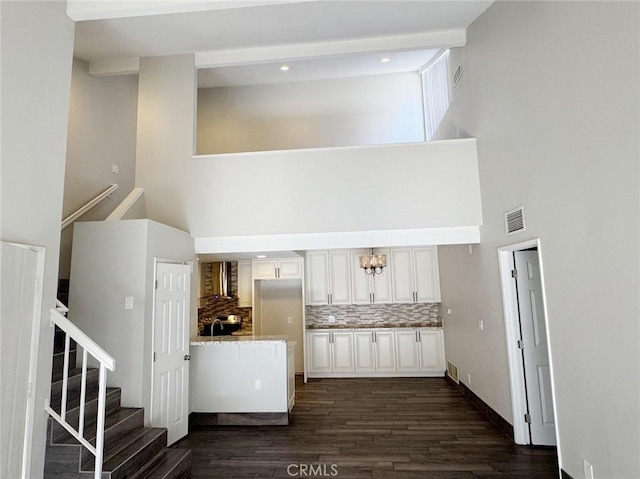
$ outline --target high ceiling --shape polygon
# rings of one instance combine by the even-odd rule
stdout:
[[[468,1],[401,1],[330,1],[320,0],[294,1],[288,0],[219,2],[203,1],[172,2],[164,1],[70,0],[68,14],[78,21],[76,27],[75,56],[93,64],[116,65],[121,61],[153,56],[196,53],[196,64],[199,68],[216,67],[217,75],[201,73],[200,77],[207,77],[213,86],[249,84],[260,82],[293,81],[415,70],[428,61],[439,48],[464,44],[464,30],[493,2],[488,0]],[[280,75],[279,66],[283,63],[291,64],[290,75]],[[380,57],[392,55],[392,61],[381,68]]]

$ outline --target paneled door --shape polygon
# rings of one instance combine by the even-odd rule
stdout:
[[[523,352],[525,379],[530,422],[531,443],[535,445],[556,445],[555,426],[546,325],[542,294],[539,260],[537,251],[515,251],[515,256],[517,292],[523,343]]]
[[[0,452],[0,477],[23,479],[30,477],[31,448],[33,431],[34,403],[32,395],[36,372],[42,290],[40,286],[42,281],[44,264],[44,248],[1,242],[0,247],[2,292],[1,311],[2,320],[1,365],[11,365],[1,369],[0,380],[2,387],[1,401],[4,408],[0,411],[3,437],[11,439],[3,442]]]
[[[167,428],[169,445],[188,434],[189,351],[189,332],[190,266],[177,264],[158,263],[156,273],[156,288],[154,318],[154,351],[152,379],[151,424],[155,427]]]

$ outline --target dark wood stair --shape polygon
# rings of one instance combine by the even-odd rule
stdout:
[[[191,477],[191,450],[167,448],[167,429],[144,427],[144,410],[140,408],[126,408],[121,406],[121,392],[119,388],[107,388],[102,479],[185,479]],[[44,479],[93,479],[95,457],[85,448],[55,420],[49,418]],[[96,419],[98,388],[98,370],[88,368],[86,384],[84,438],[95,446],[96,439]],[[75,367],[76,350],[73,344],[69,363],[67,403],[67,420],[72,426],[78,427],[80,413],[80,395],[82,379],[82,370]],[[64,345],[63,333],[56,331],[50,405],[57,413],[61,412]]]

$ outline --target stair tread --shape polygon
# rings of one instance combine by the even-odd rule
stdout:
[[[120,408],[107,414],[105,418],[105,433],[109,428],[113,427],[138,413],[143,410],[140,408]],[[89,441],[93,443],[95,439],[97,427],[97,423],[94,423],[87,425],[84,432],[84,437]],[[71,437],[61,442],[61,444],[74,444],[78,442],[73,438]]]
[[[90,394],[88,391],[85,401],[85,428],[98,421],[93,409],[97,409],[98,391],[92,391]],[[106,408],[107,416],[120,408],[120,388],[107,388],[105,396]],[[68,401],[68,407],[66,416],[66,420],[72,427],[77,428],[79,423],[80,413],[79,398],[76,404],[72,404],[72,401]],[[56,421],[55,425],[60,425]]]
[[[182,461],[186,460],[191,455],[191,450],[187,449],[173,449],[165,448],[135,474],[129,479],[158,479],[166,477],[175,469],[179,467]]]
[[[103,472],[112,471],[116,469],[128,459],[144,448],[145,446],[164,434],[166,430],[161,428],[150,428],[146,427],[141,430],[142,432],[138,434],[133,434],[119,442],[125,446],[120,448],[115,445],[107,451],[105,451],[105,459],[103,463]]]

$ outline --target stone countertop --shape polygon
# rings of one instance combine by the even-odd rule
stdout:
[[[392,328],[415,328],[442,329],[442,325],[434,326],[433,323],[421,322],[395,322],[393,323],[375,323],[369,324],[337,323],[315,324],[308,324],[306,327],[307,330],[323,329],[369,329]]]
[[[226,343],[240,343],[273,342],[284,342],[295,345],[295,342],[289,340],[289,336],[285,335],[259,336],[250,336],[206,336],[198,337],[190,341],[190,346],[202,346]]]

